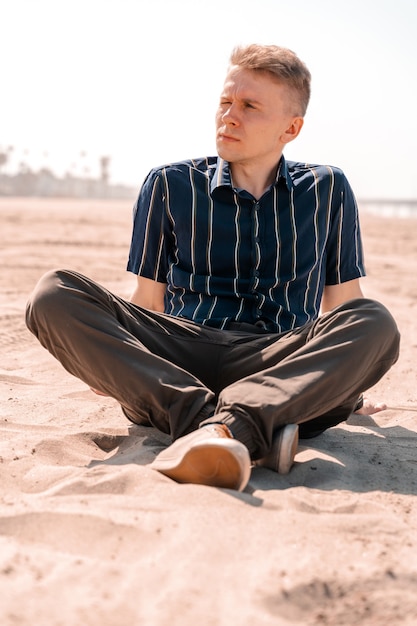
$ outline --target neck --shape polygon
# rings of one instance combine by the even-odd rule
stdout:
[[[277,173],[277,163],[275,163],[273,167],[266,169],[263,167],[256,167],[256,165],[247,165],[240,163],[231,163],[230,166],[231,173],[234,186],[245,190],[251,194],[257,201],[275,181]]]

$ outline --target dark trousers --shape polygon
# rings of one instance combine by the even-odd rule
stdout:
[[[71,271],[54,271],[45,275],[36,286],[27,307],[26,323],[43,346],[53,354],[67,370],[90,386],[115,398],[131,420],[139,424],[149,423],[175,439],[207,423],[222,422],[228,425],[236,438],[246,445],[254,459],[264,456],[270,448],[274,431],[288,423],[300,423],[301,436],[309,436],[347,419],[362,392],[375,384],[398,359],[399,334],[392,316],[381,304],[369,299],[354,299],[300,328],[280,334],[242,330],[221,330],[200,325],[188,320],[145,310],[113,294],[88,278]]]

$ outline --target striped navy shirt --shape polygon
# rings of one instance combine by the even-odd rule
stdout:
[[[227,328],[231,321],[251,323],[262,321],[269,331],[282,332],[302,325],[318,316],[324,286],[345,282],[365,275],[357,205],[349,183],[341,170],[331,166],[305,164],[281,159],[275,183],[257,200],[248,192],[234,187],[228,163],[217,157],[207,157],[167,165],[151,170],[144,182],[135,205],[133,233],[127,270],[147,278],[166,283],[165,312],[219,328]]]

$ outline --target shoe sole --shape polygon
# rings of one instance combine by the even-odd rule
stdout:
[[[281,430],[280,435],[280,440],[278,446],[278,463],[277,470],[279,474],[287,474],[289,473],[294,462],[294,458],[297,451],[299,436],[299,429],[297,424],[290,424]]]
[[[219,439],[195,445],[184,453],[180,459],[157,459],[150,465],[154,469],[179,483],[191,483],[230,489],[241,491],[246,487],[250,477],[250,459],[249,454],[244,447],[230,439],[225,440]]]

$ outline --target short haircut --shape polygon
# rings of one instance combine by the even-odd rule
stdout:
[[[253,44],[246,46],[237,46],[232,52],[229,64],[260,72],[266,72],[274,77],[276,81],[289,87],[295,97],[293,102],[297,108],[296,114],[304,116],[306,112],[310,97],[311,74],[306,66],[298,57],[294,52],[286,48],[273,45],[264,45]]]

